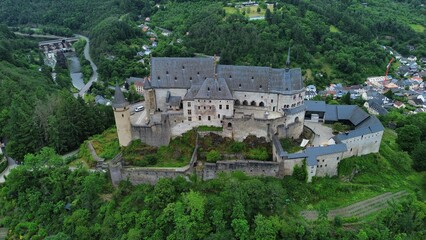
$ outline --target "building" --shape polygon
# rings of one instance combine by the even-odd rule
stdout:
[[[224,128],[220,135],[241,141],[251,134],[271,142],[273,149],[273,170],[269,171],[270,176],[279,177],[292,174],[294,166],[302,166],[305,159],[310,180],[313,176],[332,176],[337,174],[337,166],[340,160],[346,157],[362,155],[378,151],[383,131],[383,127],[375,116],[370,116],[357,106],[342,106],[328,105],[324,102],[304,101],[305,91],[300,68],[291,68],[276,69],[269,67],[223,65],[217,64],[214,58],[151,58],[151,78],[144,83],[145,109],[145,122],[136,124],[131,124],[128,106],[120,90],[117,86],[113,106],[116,120],[120,146],[127,146],[131,140],[139,139],[148,145],[157,146],[169,144],[170,139],[201,125],[219,126]],[[303,130],[305,119],[326,122],[344,121],[354,125],[355,130],[343,135],[337,135],[329,141],[329,146],[310,147],[301,152],[290,154],[284,151],[278,138],[299,138]],[[234,166],[222,160],[221,165]],[[286,64],[289,66],[289,56]],[[206,174],[209,178],[214,175]]]

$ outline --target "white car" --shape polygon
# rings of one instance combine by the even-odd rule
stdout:
[[[144,106],[140,106],[135,108],[135,112],[143,111],[144,110]]]

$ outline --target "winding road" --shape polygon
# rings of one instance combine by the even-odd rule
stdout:
[[[8,166],[4,171],[0,173],[0,183],[4,183],[5,181],[5,177],[9,174],[12,169],[18,166],[15,161],[11,158],[6,156],[8,162]]]

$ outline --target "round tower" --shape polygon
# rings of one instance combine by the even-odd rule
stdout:
[[[131,128],[130,117],[129,102],[127,102],[120,88],[117,83],[115,88],[115,92],[114,99],[112,103],[116,125],[119,142],[120,146],[128,146],[132,139]]]

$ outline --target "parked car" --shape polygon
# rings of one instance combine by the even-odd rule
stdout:
[[[144,106],[140,106],[135,108],[135,112],[143,111],[144,110]]]

